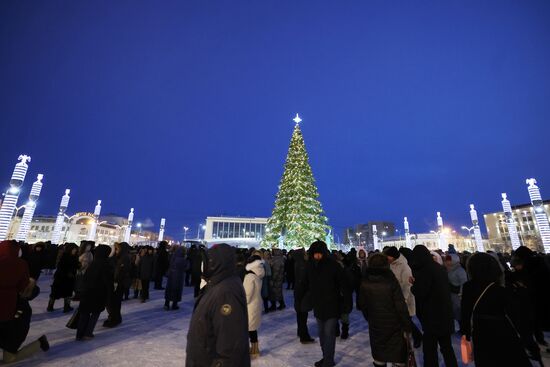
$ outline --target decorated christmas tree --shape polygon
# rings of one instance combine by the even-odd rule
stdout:
[[[283,173],[272,214],[268,221],[262,247],[279,247],[292,248],[303,247],[308,248],[311,243],[318,239],[326,240],[328,230],[327,219],[324,215],[321,205],[318,199],[319,196],[308,158],[302,133],[300,127],[301,118],[297,114],[294,119],[296,123],[290,144]]]

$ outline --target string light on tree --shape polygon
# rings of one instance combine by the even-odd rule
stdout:
[[[27,241],[27,237],[34,214],[36,207],[36,203],[40,195],[43,184],[42,182],[43,174],[37,174],[37,180],[33,183],[29,197],[29,202],[25,205],[25,209],[16,237],[16,241]]]
[[[266,226],[266,233],[262,243],[262,247],[278,247],[280,240],[288,248],[307,248],[315,240],[325,240],[329,229],[321,204],[318,200],[319,196],[313,175],[300,126],[302,120],[297,113],[294,119],[295,125],[277,195],[274,208]]]

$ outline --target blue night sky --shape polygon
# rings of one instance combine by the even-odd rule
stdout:
[[[261,1],[1,1],[0,6],[0,119],[2,140],[0,182],[6,188],[18,154],[30,154],[32,160],[20,203],[25,199],[37,173],[46,174],[37,213],[54,215],[65,187],[73,190],[69,212],[92,210],[97,199],[103,199],[103,213],[127,214],[130,207],[135,207],[137,221],[151,218],[157,228],[162,215],[167,218],[167,233],[180,236],[184,225],[190,225],[193,236],[199,222],[209,215],[270,216],[297,112],[303,117],[303,132],[322,203],[331,224],[340,236],[345,226],[372,220],[392,220],[402,227],[402,216],[408,216],[414,233],[435,227],[435,211],[441,211],[445,222],[456,227],[470,223],[468,204],[475,203],[480,214],[500,209],[500,192],[507,191],[513,204],[529,202],[525,179],[536,176],[545,199],[550,198],[550,174],[548,167],[550,122],[550,1],[333,1],[327,4],[317,1]]]

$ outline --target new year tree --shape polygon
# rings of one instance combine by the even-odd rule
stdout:
[[[296,248],[301,247],[308,248],[313,241],[318,240],[325,241],[329,227],[320,202],[318,192],[313,175],[300,126],[301,119],[298,115],[293,119],[296,123],[291,140],[284,168],[284,172],[281,179],[272,214],[267,223],[266,230],[262,243],[262,247],[270,248],[275,247]]]

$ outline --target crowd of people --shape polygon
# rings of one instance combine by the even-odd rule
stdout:
[[[46,335],[21,348],[29,330],[32,312],[31,302],[40,292],[37,281],[42,273],[53,274],[47,312],[56,312],[55,300],[63,299],[63,312],[71,314],[66,327],[76,329],[76,341],[85,341],[94,338],[94,329],[101,313],[106,310],[108,317],[102,326],[113,329],[122,323],[122,304],[132,296],[142,302],[148,302],[151,282],[155,290],[164,290],[164,310],[178,310],[184,287],[192,287],[195,302],[187,337],[186,366],[249,366],[252,359],[260,357],[261,324],[263,315],[285,309],[284,289],[292,291],[297,337],[301,344],[315,343],[309,332],[308,317],[311,312],[316,320],[321,358],[312,364],[317,367],[335,366],[336,337],[346,340],[354,331],[350,327],[350,314],[355,310],[362,314],[368,326],[370,347],[375,366],[406,365],[416,349],[422,347],[424,367],[439,366],[440,355],[446,367],[459,366],[452,344],[453,335],[461,336],[464,345],[473,344],[473,359],[476,366],[530,366],[541,362],[541,350],[549,351],[543,333],[550,330],[550,258],[522,246],[510,254],[457,252],[451,244],[447,251],[431,251],[420,244],[413,249],[388,247],[380,251],[351,250],[347,253],[329,250],[323,241],[315,241],[307,250],[302,248],[289,251],[277,249],[237,249],[227,245],[179,247],[162,242],[155,248],[150,246],[132,247],[123,242],[110,246],[84,241],[79,246],[69,243],[59,246],[48,243],[27,244],[4,240],[0,245],[0,344],[4,362],[13,362],[50,348]]]

